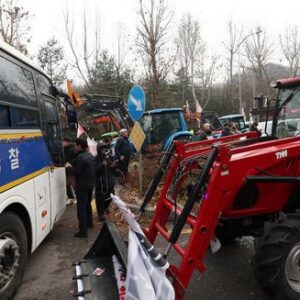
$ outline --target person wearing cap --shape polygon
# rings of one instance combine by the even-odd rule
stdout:
[[[79,224],[79,232],[75,233],[74,237],[83,238],[87,238],[87,229],[93,227],[92,209],[91,205],[92,197],[92,193],[95,183],[95,159],[89,151],[87,141],[82,138],[76,138],[75,141],[75,149],[77,153],[77,157],[71,162],[70,172],[75,175],[77,203],[77,216]]]
[[[123,173],[126,176],[128,172],[128,167],[130,159],[131,153],[130,143],[128,139],[128,133],[127,129],[121,129],[119,132],[119,137],[117,140],[115,147],[115,155],[120,169]]]
[[[96,207],[98,215],[100,221],[104,221],[106,213],[109,213],[109,207],[111,200],[110,194],[114,193],[115,179],[113,172],[114,172],[114,165],[111,158],[109,145],[103,142],[99,142],[97,146],[96,169],[95,168],[96,180]]]

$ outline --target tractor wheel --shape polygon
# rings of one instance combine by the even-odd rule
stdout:
[[[128,168],[129,173],[137,172],[139,167],[139,163],[138,158],[134,158],[132,159],[131,159],[129,163]]]
[[[256,277],[258,282],[267,293],[273,296],[273,299],[286,299],[293,300],[300,299],[300,214],[290,214],[286,215],[282,213],[278,219],[278,220],[273,223],[266,223],[263,237],[259,241],[255,246],[256,254],[253,261],[253,265]]]

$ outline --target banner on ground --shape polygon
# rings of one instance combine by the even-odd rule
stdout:
[[[166,276],[166,270],[169,266],[168,262],[156,250],[153,245],[149,242],[136,220],[134,215],[122,200],[118,197],[114,195],[111,195],[113,201],[119,208],[130,226],[129,239],[126,284],[126,300],[138,300],[142,299],[157,300],[171,300],[175,299],[175,295],[173,287]]]

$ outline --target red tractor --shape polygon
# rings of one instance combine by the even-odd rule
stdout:
[[[260,137],[254,132],[205,141],[186,143],[178,141],[173,142],[161,160],[160,166],[146,194],[140,212],[144,211],[165,171],[166,173],[164,186],[156,205],[156,209],[150,225],[145,233],[151,243],[155,244],[156,238],[160,236],[167,240],[167,246],[163,254],[166,259],[173,248],[181,258],[178,264],[171,264],[167,274],[174,287],[177,299],[182,299],[195,269],[205,272],[204,259],[211,242],[217,236],[222,241],[232,240],[237,237],[254,236],[256,254],[253,260],[254,271],[259,283],[266,292],[272,295],[273,299],[300,299],[300,137],[297,130],[289,128],[288,124],[295,123],[300,130],[300,77],[291,79],[277,81],[278,95],[276,102],[276,112],[274,116],[272,134]],[[185,225],[192,229],[187,242],[181,243],[180,236]],[[92,255],[87,255],[86,259],[97,256],[97,245],[93,245]],[[176,219],[172,228],[167,227],[171,214]]]

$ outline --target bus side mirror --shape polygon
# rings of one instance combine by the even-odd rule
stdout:
[[[60,94],[60,93],[57,87],[55,86],[51,86],[51,94],[55,97],[59,96]]]

